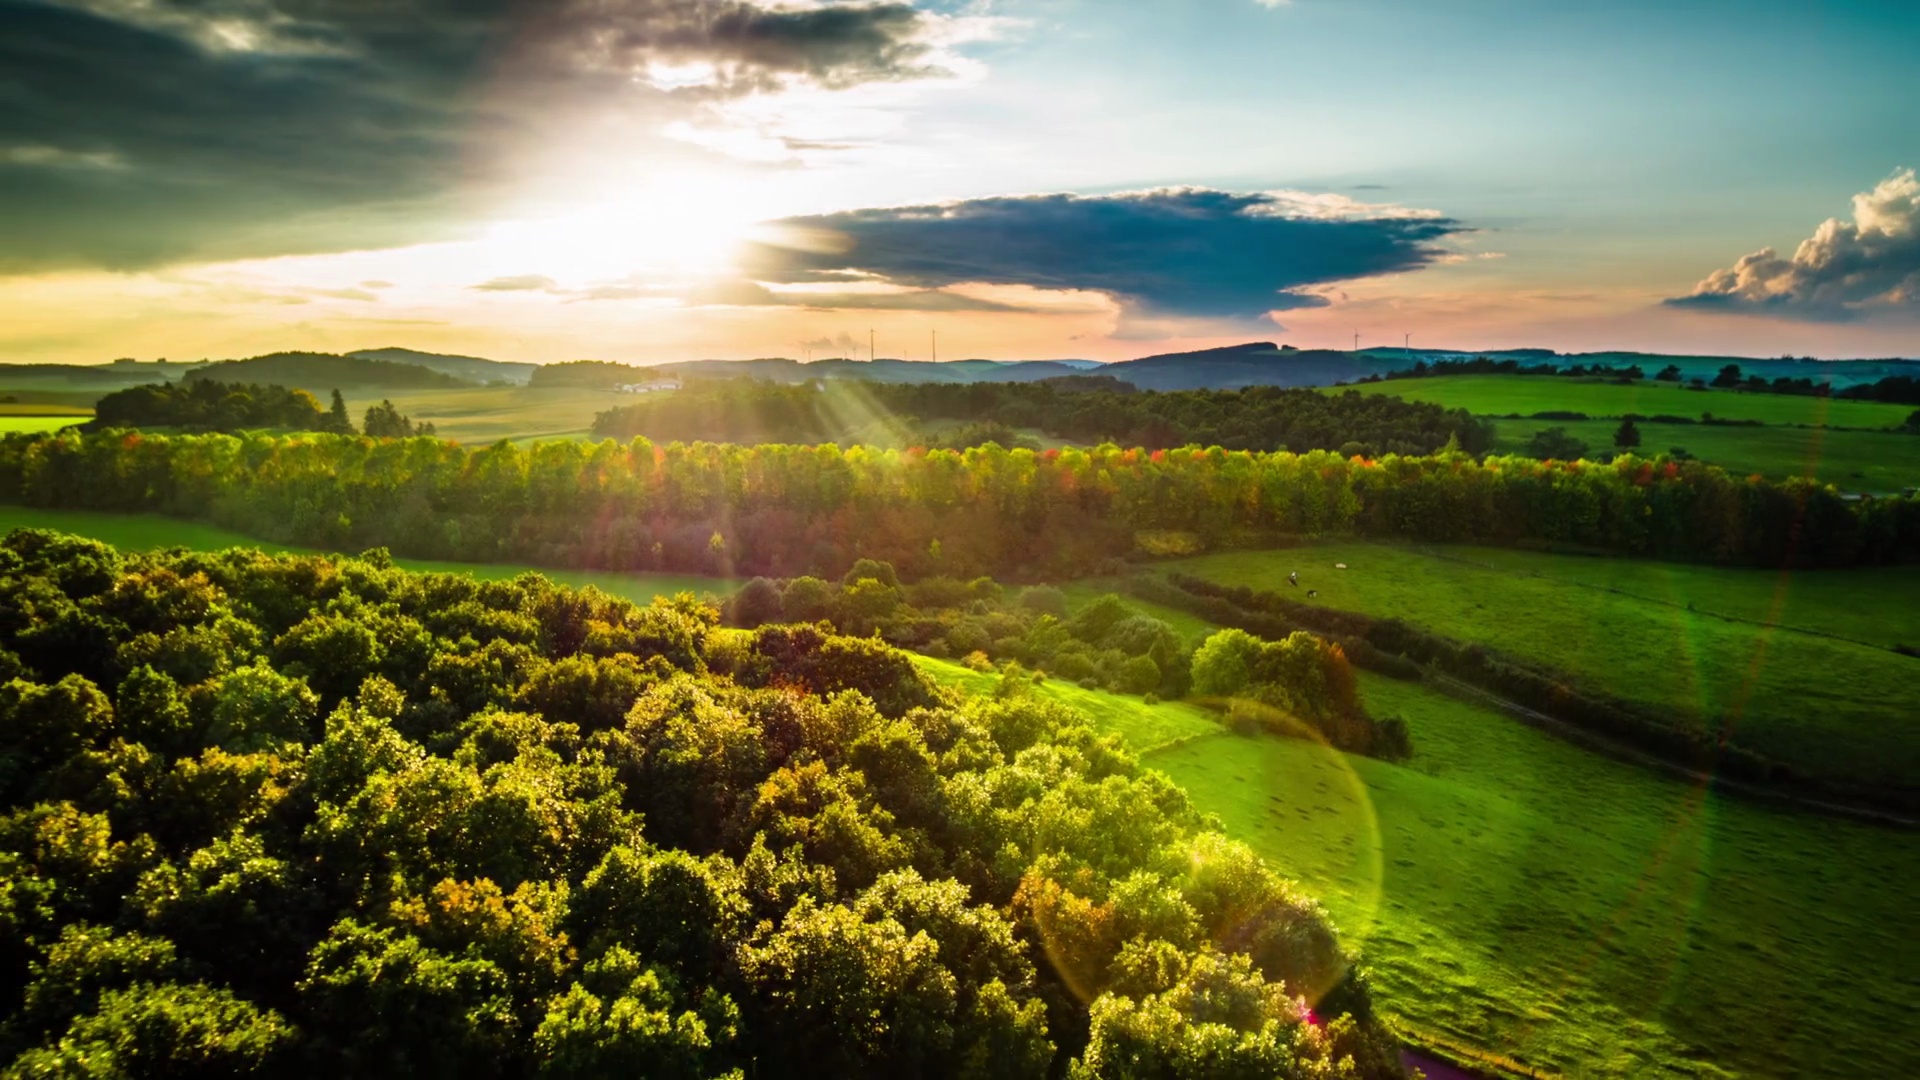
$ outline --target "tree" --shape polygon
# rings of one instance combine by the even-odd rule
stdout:
[[[1660,370],[1655,376],[1656,381],[1679,383],[1683,377],[1681,371],[1677,365],[1669,364]]]
[[[1192,689],[1197,694],[1213,697],[1233,696],[1244,692],[1249,683],[1253,666],[1261,650],[1261,642],[1251,634],[1239,629],[1225,629],[1212,634],[1194,654],[1192,662]]]
[[[353,434],[354,430],[346,404],[340,390],[336,388],[331,393],[331,404],[327,420],[328,430],[337,434]]]
[[[1738,364],[1729,364],[1722,367],[1712,381],[1710,385],[1716,388],[1729,388],[1738,387],[1742,381],[1742,371]]]
[[[1614,445],[1618,448],[1625,449],[1632,449],[1641,446],[1642,439],[1633,417],[1629,416],[1623,419],[1613,438]]]
[[[1527,454],[1541,460],[1575,461],[1583,458],[1588,450],[1588,444],[1568,434],[1565,428],[1556,426],[1541,430],[1532,437],[1527,445]]]
[[[390,400],[383,399],[378,405],[370,406],[365,415],[363,430],[367,436],[377,438],[408,438],[417,435],[432,436],[435,432],[434,426],[428,422],[416,426],[392,404]]]

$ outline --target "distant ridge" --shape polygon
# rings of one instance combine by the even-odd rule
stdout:
[[[1191,352],[1164,354],[1104,365],[1099,371],[1148,390],[1233,389],[1254,386],[1305,387],[1333,385],[1393,371],[1404,364],[1367,355],[1329,350],[1300,350],[1266,341]]]
[[[538,364],[498,361],[477,357],[432,353],[396,347],[349,352],[348,356],[421,367],[460,379],[480,383],[506,383],[514,385],[526,385]]]
[[[419,365],[363,357],[320,353],[288,352],[210,364],[187,373],[185,379],[271,384],[295,387],[319,394],[338,388],[365,387],[388,389],[447,388],[479,384]]]

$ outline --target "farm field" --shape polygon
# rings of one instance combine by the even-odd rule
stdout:
[[[1651,457],[1681,446],[1696,457],[1740,474],[1756,473],[1774,479],[1809,477],[1848,490],[1891,494],[1920,483],[1920,436],[1901,433],[1773,426],[1750,427],[1640,423],[1643,445],[1637,452]],[[1494,453],[1524,454],[1527,442],[1540,430],[1556,426],[1588,444],[1594,455],[1614,451],[1613,438],[1619,422],[1610,420],[1566,421],[1497,419]]]
[[[1912,406],[1718,390],[1696,391],[1681,389],[1678,385],[1645,380],[1630,386],[1558,376],[1489,376],[1471,375],[1385,381],[1326,388],[1324,392],[1337,393],[1350,390],[1399,396],[1409,400],[1428,401],[1486,416],[1529,415],[1544,411],[1578,411],[1592,416],[1617,418],[1631,412],[1647,416],[1666,414],[1695,417],[1708,412],[1719,418],[1758,420],[1766,424],[1877,428],[1897,427],[1914,411]]]
[[[1906,1076],[1920,1066],[1920,1049],[1899,1035],[1920,1003],[1920,947],[1913,936],[1908,882],[1920,875],[1920,849],[1910,834],[1727,798],[1580,750],[1542,733],[1424,689],[1361,674],[1369,710],[1407,719],[1416,754],[1405,766],[1343,755],[1308,742],[1218,733],[1147,755],[1205,810],[1323,902],[1373,972],[1378,1000],[1416,1037],[1459,1048],[1490,1047],[1537,1070],[1579,1077]]]
[[[0,505],[0,536],[15,528],[55,529],[99,540],[127,550],[152,550],[176,546],[209,551],[237,547],[252,547],[271,552],[313,553],[313,549],[296,548],[264,542],[215,526],[147,514],[122,514],[73,510],[50,510]],[[394,565],[421,572],[465,573],[487,580],[506,579],[534,571],[556,582],[575,587],[593,587],[644,605],[657,596],[689,592],[699,595],[731,593],[739,583],[715,578],[602,571],[558,570],[511,564],[480,564],[397,558]]]
[[[609,391],[560,388],[497,387],[409,390],[342,387],[342,394],[357,425],[368,407],[386,399],[416,422],[432,422],[441,437],[463,443],[490,443],[503,439],[518,441],[587,437],[597,413],[631,402],[634,397]]]
[[[1812,774],[1878,783],[1909,783],[1920,762],[1920,730],[1886,721],[1920,712],[1920,661],[1890,651],[1893,645],[1918,635],[1911,613],[1920,602],[1920,570],[1912,567],[1841,571],[1773,572],[1472,548],[1413,547],[1361,542],[1328,542],[1285,551],[1219,554],[1165,564],[1166,568],[1233,585],[1288,592],[1290,598],[1404,621],[1555,666],[1608,694],[1670,708],[1683,722],[1731,722],[1736,741]],[[1301,588],[1289,590],[1285,576],[1300,569]]]
[[[62,411],[23,415],[0,415],[0,435],[12,433],[34,433],[52,431],[84,422],[91,418],[91,413],[76,413]],[[12,405],[7,409],[25,409],[31,406]]]

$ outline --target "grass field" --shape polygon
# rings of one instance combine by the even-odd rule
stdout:
[[[1698,418],[1703,412],[1726,419],[1753,419],[1764,423],[1867,428],[1898,427],[1914,410],[1909,406],[1718,390],[1696,391],[1680,389],[1674,384],[1645,381],[1629,386],[1563,377],[1491,376],[1451,376],[1422,379],[1395,380],[1331,388],[1325,392],[1342,392],[1349,389],[1400,396],[1408,400],[1430,401],[1452,408],[1464,408],[1477,415],[1530,415],[1543,411],[1579,411],[1595,417],[1619,417],[1628,413],[1647,415],[1668,414]]]
[[[1642,423],[1638,425],[1643,441],[1638,453],[1651,456],[1681,447],[1701,459],[1740,474],[1756,473],[1776,480],[1803,475],[1847,490],[1892,493],[1920,483],[1920,436],[1902,433],[1787,427],[1746,427]],[[1559,421],[1496,419],[1495,453],[1523,453],[1533,434],[1548,427],[1559,427],[1588,444],[1593,454],[1612,452],[1617,420]]]
[[[91,418],[91,413],[75,414],[68,412],[59,412],[34,415],[0,415],[0,435],[11,433],[32,433],[52,431],[84,422]],[[23,409],[29,406],[14,405],[6,408]]]
[[[1514,1060],[1544,1072],[1580,1077],[1911,1076],[1916,1050],[1902,1039],[1908,1017],[1920,1004],[1919,957],[1906,890],[1884,885],[1920,875],[1920,848],[1908,834],[1732,800],[1591,754],[1520,724],[1412,685],[1362,674],[1362,690],[1372,712],[1408,719],[1416,754],[1406,766],[1350,757],[1306,741],[1235,736],[1188,702],[1155,704],[1049,680],[1035,693],[1085,710],[1187,790],[1195,804],[1324,902],[1347,940],[1361,949],[1385,1012],[1417,1037]],[[949,662],[916,658],[931,678],[979,694],[998,680]]]
[[[0,535],[15,528],[43,528],[63,531],[100,540],[127,550],[151,550],[176,546],[199,550],[220,550],[231,547],[253,547],[272,552],[312,553],[309,549],[292,548],[260,541],[219,527],[153,515],[67,510],[47,510],[0,505]],[[643,605],[658,596],[689,592],[699,595],[724,595],[737,589],[740,583],[723,579],[676,575],[560,570],[510,564],[479,564],[396,558],[396,565],[422,572],[465,573],[484,580],[504,579],[535,571],[554,581],[574,587],[592,586]]]
[[[1429,548],[1335,541],[1287,551],[1221,554],[1174,562],[1166,567],[1221,582],[1274,591],[1305,601],[1308,588],[1320,591],[1316,604],[1395,618],[1459,639],[1478,642],[1563,669],[1592,687],[1623,698],[1665,706],[1681,719],[1732,723],[1735,741],[1813,774],[1911,784],[1920,753],[1920,661],[1891,652],[1891,645],[1920,637],[1920,567],[1784,573],[1476,548]],[[1285,575],[1301,570],[1301,588],[1288,589]]]
[[[478,387],[449,389],[399,390],[341,388],[357,425],[368,407],[386,398],[415,422],[433,422],[441,437],[464,443],[490,443],[503,439],[521,442],[543,439],[586,438],[597,413],[631,402],[634,397],[609,391],[515,387]]]
[[[1416,754],[1406,767],[1344,756],[1306,742],[1218,734],[1147,756],[1236,834],[1324,902],[1348,938],[1360,944],[1387,1013],[1425,1037],[1486,1049],[1552,1073],[1581,1077],[1708,1076],[1913,1076],[1920,1065],[1910,1019],[1920,1004],[1920,955],[1908,882],[1920,880],[1920,847],[1910,834],[1727,799],[1591,754],[1526,727],[1414,686],[1362,675],[1370,709],[1409,720]]]

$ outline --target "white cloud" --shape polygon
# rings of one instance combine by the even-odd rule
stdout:
[[[1786,259],[1769,247],[1740,258],[1733,266],[1715,271],[1696,286],[1692,294],[1667,301],[1670,305],[1813,320],[1844,320],[1884,311],[1920,311],[1920,180],[1912,169],[1902,169],[1853,199],[1853,220],[1828,219]]]

